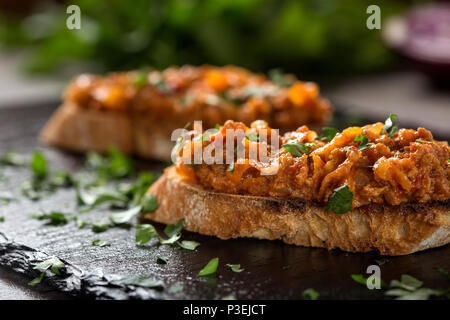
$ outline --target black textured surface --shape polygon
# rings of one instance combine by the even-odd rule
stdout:
[[[376,253],[358,254],[345,253],[338,250],[329,251],[322,249],[296,247],[277,241],[263,241],[251,239],[220,240],[183,231],[183,239],[201,242],[200,247],[194,252],[157,244],[155,240],[144,246],[136,246],[134,239],[134,229],[114,228],[99,234],[93,233],[90,228],[78,229],[73,222],[63,226],[51,226],[29,217],[27,213],[54,210],[70,213],[77,213],[74,189],[64,189],[35,203],[22,197],[6,205],[0,205],[0,216],[5,216],[5,222],[0,223],[0,266],[11,268],[30,280],[38,275],[32,267],[49,256],[57,256],[67,264],[61,276],[47,277],[43,284],[77,297],[112,299],[219,299],[232,293],[239,299],[299,299],[303,290],[310,288],[316,289],[324,299],[365,299],[384,298],[382,292],[375,290],[371,291],[352,280],[350,275],[356,273],[365,274],[366,268],[380,258]],[[81,166],[82,157],[37,145],[36,135],[55,106],[0,110],[0,152],[12,149],[29,154],[38,147],[44,151],[53,168],[76,170]],[[448,288],[447,279],[433,269],[436,265],[450,270],[450,246],[411,255],[392,258],[381,267],[381,276],[386,281],[397,279],[403,274],[410,274],[424,281],[424,285],[431,288]],[[6,178],[0,182],[0,191],[7,190],[20,196],[20,183],[29,178],[30,172],[25,168],[7,168],[3,171]],[[118,285],[113,282],[121,277],[134,275],[154,277],[165,282],[163,291]],[[195,275],[213,257],[220,257],[220,265],[216,277],[199,278]],[[80,214],[83,219],[93,221],[110,214],[108,208]],[[241,273],[233,273],[226,267],[226,263],[239,264],[246,270]],[[108,247],[97,247],[90,244],[95,239],[104,239],[112,244]],[[165,265],[156,263],[156,256],[166,256],[170,261]],[[185,284],[181,292],[173,292],[170,287],[180,283]],[[145,163],[144,167],[159,170],[163,167],[156,163]],[[161,233],[163,226],[155,224]]]

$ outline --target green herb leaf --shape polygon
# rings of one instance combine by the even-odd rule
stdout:
[[[426,143],[431,144],[436,144],[432,141],[428,141],[421,139],[416,139],[415,142],[422,144]]]
[[[92,231],[96,233],[100,233],[105,231],[109,229],[112,225],[110,218],[106,217],[99,220],[97,221],[92,224]]]
[[[400,281],[396,280],[392,280],[390,284],[391,287],[398,287],[411,291],[415,290],[419,288],[423,285],[423,282],[409,275],[403,274]]]
[[[135,88],[140,88],[148,84],[148,68],[145,68],[145,69],[138,71],[138,73],[134,75],[134,77],[132,81],[133,86],[137,87]]]
[[[255,141],[255,142],[259,141],[259,134],[257,133],[252,133],[248,134],[245,136],[247,140],[251,141]]]
[[[27,285],[34,286],[41,283],[45,275],[45,272],[42,272],[39,277],[35,278],[31,281]]]
[[[368,145],[369,139],[366,137],[362,135],[359,135],[354,138],[355,143],[356,142],[360,141],[360,145],[358,146],[358,150],[361,151],[366,149],[370,147],[370,145]]]
[[[353,280],[365,286],[367,286],[367,284],[368,278],[365,277],[361,274],[352,274],[351,276]],[[382,288],[384,288],[388,287],[387,283],[381,279],[380,278],[380,283]],[[373,279],[374,281],[376,280],[374,279]]]
[[[227,265],[233,272],[238,273],[239,273],[245,270],[246,269],[241,269],[241,265],[239,264],[227,264]]]
[[[178,293],[182,291],[183,291],[184,287],[184,284],[180,282],[178,282],[174,284],[167,290],[171,293]]]
[[[157,263],[162,264],[167,264],[167,263],[169,259],[168,257],[160,256],[158,256],[157,259]]]
[[[4,222],[5,220],[6,219],[2,216],[0,216],[0,222]]]
[[[312,288],[311,288],[304,290],[302,294],[303,298],[307,300],[317,300],[320,296],[320,295],[317,291]]]
[[[197,276],[206,276],[211,275],[216,273],[219,263],[219,258],[216,257],[216,258],[211,259],[205,267],[201,270],[200,271]]]
[[[391,138],[398,132],[399,128],[397,124],[395,124],[395,120],[397,119],[397,115],[395,114],[390,114],[388,118],[386,120],[384,126],[383,126],[381,131],[380,134],[383,134],[388,133],[388,137]]]
[[[352,210],[353,193],[346,184],[334,190],[334,192],[329,199],[327,204],[325,208],[326,211],[331,211],[337,214],[343,214]]]
[[[390,261],[390,260],[386,258],[381,258],[383,259],[375,260],[375,262],[380,266],[381,266]]]
[[[43,272],[50,270],[53,274],[58,275],[60,275],[60,269],[64,268],[65,264],[59,259],[55,257],[53,257],[40,263],[33,268],[34,269]]]
[[[158,199],[152,194],[145,194],[142,199],[141,203],[142,207],[142,212],[151,212],[155,211],[158,207]]]
[[[167,225],[164,230],[164,232],[168,237],[172,237],[174,235],[181,233],[183,226],[184,219],[180,219],[177,223],[176,225]]]
[[[385,294],[389,296],[397,296],[396,300],[427,300],[432,296],[440,296],[445,294],[448,292],[445,290],[437,290],[426,288],[422,288],[412,291],[410,291],[402,289],[392,289],[386,292]]]
[[[138,224],[137,227],[135,236],[135,240],[138,244],[142,245],[147,243],[152,239],[159,236],[155,228],[150,224]]]
[[[330,127],[324,127],[322,130],[322,135],[317,139],[324,141],[330,142],[339,132],[337,129]]]
[[[129,277],[123,278],[118,281],[119,284],[128,285],[132,285],[142,287],[155,289],[162,290],[163,288],[164,283],[160,280],[155,279],[141,276],[137,276],[135,277]]]
[[[234,293],[231,293],[221,298],[221,300],[237,300],[237,299]]]
[[[290,141],[287,143],[282,145],[283,148],[287,151],[293,155],[297,157],[301,157],[304,153],[308,155],[310,153],[310,149],[314,147],[316,145],[313,143],[299,143],[294,141]]]
[[[31,213],[30,216],[31,217],[38,220],[49,220],[48,224],[53,225],[62,225],[67,224],[68,220],[72,218],[75,215],[71,214],[67,214],[53,211],[49,213]]]
[[[104,240],[97,239],[92,242],[93,247],[94,246],[97,246],[102,247],[109,246],[110,244],[109,242]]]
[[[433,268],[444,276],[450,279],[450,272],[447,271],[441,267],[435,267]]]
[[[165,244],[170,245],[176,243],[181,237],[181,233],[177,233],[179,234],[174,234],[167,239],[159,238],[160,242],[160,244]]]
[[[0,156],[0,165],[17,166],[23,166],[26,164],[26,160],[25,157],[17,153],[13,152],[10,151]]]
[[[182,248],[184,249],[193,251],[194,250],[199,246],[200,246],[200,243],[193,241],[184,240],[178,243],[178,245]]]
[[[47,161],[43,154],[39,152],[35,151],[33,154],[31,163],[30,165],[32,170],[35,177],[39,179],[44,179],[47,174]]]
[[[125,211],[113,214],[110,217],[111,222],[112,222],[117,225],[128,223],[129,223],[131,219],[141,212],[142,208],[142,206],[137,206],[132,208]]]
[[[273,82],[281,87],[288,87],[292,85],[293,83],[292,78],[286,75],[285,75],[281,69],[275,68],[277,69],[273,69],[269,70],[268,75],[269,79]]]
[[[230,163],[226,171],[232,173],[234,173],[235,167],[235,162],[233,161],[234,162]]]

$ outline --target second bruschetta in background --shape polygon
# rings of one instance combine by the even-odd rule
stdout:
[[[304,124],[314,128],[326,124],[333,110],[328,101],[319,96],[319,87],[313,83],[298,81],[294,76],[277,73],[270,77],[233,66],[220,67],[206,66],[197,67],[185,66],[169,68],[161,72],[153,70],[110,74],[104,77],[88,75],[81,75],[74,79],[64,94],[64,102],[47,124],[41,134],[41,140],[48,144],[76,151],[105,151],[110,145],[115,145],[126,153],[154,159],[168,160],[173,143],[170,138],[173,131],[195,121],[202,121],[204,128],[213,127],[230,119],[243,122],[247,124],[259,119],[267,121],[270,125],[284,131],[292,130]]]

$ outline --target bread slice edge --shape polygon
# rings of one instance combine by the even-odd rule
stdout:
[[[157,211],[141,214],[141,221],[154,221],[166,224],[174,224],[182,218],[186,230],[225,239],[247,237],[272,240],[279,239],[289,244],[310,247],[336,248],[351,252],[365,252],[377,250],[383,255],[403,255],[448,244],[450,240],[450,201],[423,204],[409,203],[398,206],[372,204],[341,214],[325,211],[323,206],[294,199],[287,199],[218,193],[206,190],[201,186],[183,179],[172,166],[167,169],[157,182],[147,191],[157,197],[159,205]]]

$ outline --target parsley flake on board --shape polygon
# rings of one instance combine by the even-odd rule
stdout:
[[[311,288],[304,290],[302,294],[303,298],[307,300],[317,300],[320,296],[320,295],[317,291],[312,288]]]
[[[318,139],[322,141],[326,141],[329,142],[340,132],[336,129],[331,127],[324,127],[322,130],[322,134]]]
[[[397,133],[399,129],[398,125],[395,120],[398,119],[397,115],[395,114],[390,114],[388,118],[387,118],[383,127],[382,128],[380,133],[381,135],[387,133],[388,137],[391,138]]]
[[[423,282],[407,274],[403,274],[400,280],[392,280],[390,284],[391,289],[384,293],[389,296],[395,296],[397,300],[426,300],[433,296],[440,296],[446,294],[448,290],[436,290],[428,288],[422,288]]]
[[[22,166],[26,165],[27,161],[25,157],[15,152],[10,151],[0,155],[0,165],[15,166]]]
[[[300,143],[293,141],[289,141],[281,146],[287,151],[294,156],[299,157],[300,157],[304,154],[308,155],[310,153],[310,149],[314,147],[316,145],[313,143]]]
[[[104,240],[97,239],[92,242],[93,247],[94,246],[97,246],[102,247],[109,246],[110,244],[109,242]]]
[[[111,215],[110,219],[113,224],[118,225],[122,224],[129,223],[131,219],[141,212],[142,208],[143,207],[139,205],[139,206],[134,207],[125,211],[116,213]]]
[[[331,211],[337,214],[343,214],[347,212],[351,211],[354,192],[351,191],[347,185],[345,185],[335,189],[333,194],[331,195],[325,208],[326,211]]]
[[[40,276],[34,279],[30,282],[29,283],[30,287],[40,283],[44,277],[47,270],[48,270],[52,271],[50,272],[56,275],[60,275],[60,269],[64,268],[65,264],[59,259],[55,257],[46,260],[36,265],[33,269],[37,270],[41,272]]]
[[[63,225],[67,224],[68,221],[74,217],[74,215],[72,214],[67,214],[60,212],[53,211],[49,213],[32,213],[31,212],[30,217],[38,220],[48,220],[48,224],[53,225]]]
[[[193,251],[194,250],[201,244],[195,241],[182,240],[182,241],[178,243],[179,246],[184,249]]]
[[[47,161],[43,154],[39,152],[35,151],[33,154],[32,159],[30,166],[33,172],[35,177],[42,179],[47,175]]]
[[[239,273],[245,270],[246,269],[242,269],[240,264],[227,264],[227,265],[233,272],[238,273]]]
[[[351,276],[354,281],[361,284],[365,286],[367,286],[367,284],[368,278],[365,277],[361,274],[352,274]],[[380,278],[380,283],[382,288],[387,288],[388,286],[386,282],[381,279]],[[373,280],[374,281],[375,281],[374,277]]]
[[[150,288],[160,290],[164,289],[163,288],[164,283],[160,280],[159,280],[152,278],[140,276],[135,276],[137,277],[129,277],[123,278],[118,281],[116,281],[120,284],[127,285],[131,285],[141,287]]]
[[[92,231],[96,233],[100,233],[105,231],[114,225],[111,222],[110,218],[106,217],[92,223]]]
[[[217,257],[212,259],[208,262],[208,264],[196,275],[199,276],[199,277],[212,275],[216,273],[219,263],[219,258]]]
[[[163,264],[167,264],[167,263],[169,259],[168,257],[162,256],[158,256],[156,260],[158,262],[156,263]]]
[[[158,199],[152,194],[145,194],[142,198],[141,202],[142,206],[142,212],[151,212],[155,211],[158,207]]]
[[[4,222],[5,220],[6,219],[2,216],[0,216],[0,222]]]
[[[138,224],[137,227],[135,235],[135,241],[140,245],[142,245],[147,243],[152,239],[159,236],[156,230],[153,225],[149,224]]]

